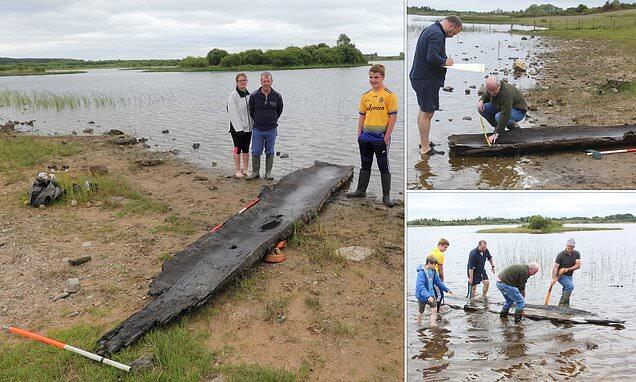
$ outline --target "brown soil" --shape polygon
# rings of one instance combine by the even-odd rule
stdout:
[[[168,204],[171,211],[117,216],[122,207],[56,205],[41,209],[30,208],[22,203],[33,178],[47,163],[24,171],[20,181],[9,184],[0,172],[0,267],[0,322],[46,332],[83,323],[111,328],[145,305],[150,281],[160,272],[163,261],[242,208],[258,194],[261,183],[235,179],[219,172],[198,169],[170,155],[148,152],[140,147],[117,148],[100,137],[47,137],[42,139],[78,141],[87,147],[83,153],[63,158],[50,158],[59,166],[68,165],[71,173],[85,173],[90,165],[106,165],[110,174],[122,175],[151,199]],[[373,202],[352,202],[339,196],[327,206],[317,220],[302,229],[297,243],[287,245],[287,261],[276,265],[261,263],[251,273],[207,304],[209,315],[197,314],[188,322],[195,329],[209,330],[212,334],[209,344],[211,350],[225,349],[221,362],[228,364],[243,362],[296,370],[304,363],[311,367],[311,380],[400,380],[403,374],[403,212],[401,206],[388,210]],[[189,235],[170,232],[152,233],[171,214],[192,220],[196,231]],[[349,262],[333,254],[333,249],[350,244],[372,248],[375,254],[361,262]],[[55,303],[51,298],[62,291],[65,279],[77,276],[81,281],[81,291]],[[138,168],[133,161],[161,156],[166,162],[158,166]],[[73,268],[64,259],[90,255],[93,260]]]
[[[599,40],[590,41],[578,39],[570,40],[552,37],[544,39],[550,48],[549,52],[540,53],[539,59],[545,62],[538,84],[526,97],[528,104],[538,106],[538,111],[528,113],[537,119],[537,123],[551,126],[568,125],[605,125],[636,124],[636,107],[633,94],[613,93],[606,86],[608,78],[624,78],[635,82],[634,69],[636,65],[636,50],[611,42]],[[532,156],[532,163],[523,165],[528,176],[541,180],[534,188],[555,189],[634,189],[636,185],[636,154],[617,154],[604,156],[602,160],[596,160],[580,152],[565,153]],[[604,89],[603,94],[598,94],[600,89]],[[553,106],[548,106],[548,101],[552,101]]]

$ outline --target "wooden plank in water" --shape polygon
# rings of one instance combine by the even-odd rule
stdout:
[[[483,134],[456,134],[448,137],[448,143],[452,154],[470,156],[484,156],[517,155],[525,153],[584,149],[595,149],[603,147],[609,147],[636,144],[636,125],[619,125],[615,126],[565,126],[526,128],[507,131],[501,134],[494,145],[488,146]]]

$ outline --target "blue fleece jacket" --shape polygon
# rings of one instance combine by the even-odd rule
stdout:
[[[415,293],[416,297],[419,301],[427,301],[429,297],[436,297],[434,287],[433,290],[428,290],[429,287],[428,276],[424,265],[419,265],[417,269],[417,277]],[[448,292],[449,290],[439,277],[438,273],[434,271],[433,284],[438,286],[443,292]]]
[[[446,35],[440,23],[436,22],[423,30],[418,39],[415,51],[413,64],[409,75],[412,80],[426,81],[432,86],[441,87],[443,86],[447,69],[443,67],[445,64],[447,57],[445,49],[445,43]]]

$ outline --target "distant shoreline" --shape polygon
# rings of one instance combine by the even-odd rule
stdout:
[[[484,229],[476,231],[476,233],[517,233],[538,234],[542,234],[561,233],[565,232],[586,231],[590,231],[623,230],[623,228],[615,227],[550,227],[546,229],[532,229],[521,226],[520,227],[498,228],[494,228]]]

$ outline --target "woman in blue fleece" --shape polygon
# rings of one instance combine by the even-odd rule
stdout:
[[[440,279],[435,267],[438,262],[436,256],[432,255],[426,258],[426,262],[425,266],[419,265],[417,269],[417,279],[415,293],[418,303],[419,308],[417,318],[417,326],[421,325],[422,316],[426,306],[429,305],[431,309],[430,320],[430,326],[433,327],[437,325],[437,319],[436,321],[437,311],[436,298],[434,284],[441,290],[451,295],[453,294]]]

